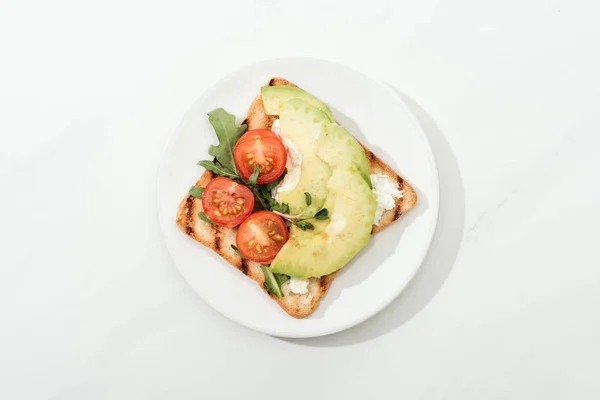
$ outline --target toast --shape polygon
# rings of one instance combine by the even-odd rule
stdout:
[[[195,240],[210,248],[243,273],[257,282],[264,291],[284,309],[291,316],[297,318],[304,318],[312,313],[329,287],[337,272],[318,278],[309,278],[308,292],[304,294],[295,294],[290,291],[289,285],[285,284],[281,287],[284,296],[280,299],[267,291],[264,285],[264,278],[260,263],[242,259],[238,253],[230,247],[236,243],[236,228],[230,228],[209,224],[199,219],[198,213],[203,210],[201,200],[188,194],[182,201],[179,206],[176,219],[177,224],[182,231]],[[399,189],[403,192],[403,197],[395,199],[395,208],[385,211],[378,225],[373,225],[372,234],[377,233],[396,220],[404,213],[413,208],[417,200],[417,195],[413,187],[403,179],[392,169],[363,144],[359,142],[364,149],[369,165],[369,174],[384,174],[394,181],[398,182]],[[243,124],[247,124],[247,130],[262,129],[270,129],[277,116],[266,115],[260,92],[252,102]],[[197,182],[196,186],[205,187],[215,176],[212,172],[206,170]],[[296,85],[282,78],[273,78],[267,83],[272,86],[285,85],[295,87]]]

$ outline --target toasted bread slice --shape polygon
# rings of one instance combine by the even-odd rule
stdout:
[[[288,283],[282,286],[284,297],[279,299],[264,288],[264,277],[259,263],[242,259],[230,246],[235,243],[237,229],[211,225],[199,219],[198,213],[203,210],[201,200],[195,198],[188,194],[181,202],[177,214],[176,222],[182,231],[192,238],[210,248],[243,273],[258,282],[262,289],[290,315],[296,318],[304,318],[312,313],[329,287],[336,273],[331,274],[318,278],[310,278],[307,294],[295,294],[290,292]],[[413,187],[405,181],[386,164],[365,146],[361,143],[365,151],[369,164],[369,174],[383,173],[393,180],[398,182],[399,189],[403,191],[403,197],[396,199],[395,208],[384,212],[379,225],[373,225],[372,234],[377,233],[396,220],[404,213],[413,208],[417,200],[417,195]],[[269,116],[265,112],[260,92],[252,103],[246,118],[243,122],[248,125],[248,130],[259,129],[270,129],[277,116]],[[211,171],[205,171],[195,185],[203,187],[215,176]],[[268,84],[272,86],[280,85],[297,86],[282,78],[272,78]]]

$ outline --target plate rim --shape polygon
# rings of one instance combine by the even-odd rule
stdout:
[[[414,114],[399,94],[394,89],[384,82],[371,76],[371,75],[338,62],[316,57],[297,56],[268,58],[244,64],[239,67],[227,72],[214,83],[206,88],[197,99],[191,103],[177,125],[171,132],[162,150],[157,169],[157,190],[156,194],[157,206],[157,214],[162,238],[169,254],[169,257],[180,275],[195,294],[216,311],[230,320],[241,326],[276,337],[289,338],[309,338],[325,336],[344,331],[367,321],[388,307],[410,284],[421,267],[430,248],[438,225],[440,196],[439,172],[430,139]],[[255,325],[249,322],[240,320],[230,313],[215,305],[213,301],[197,292],[188,281],[180,268],[174,260],[167,236],[160,205],[161,181],[162,172],[167,164],[167,156],[175,140],[175,136],[197,103],[201,102],[213,92],[224,82],[232,76],[246,69],[275,62],[303,61],[326,63],[349,71],[362,77],[376,85],[395,98],[404,111],[424,142],[427,152],[427,157],[432,170],[432,193],[428,194],[428,207],[432,212],[432,219],[425,243],[417,257],[417,265],[408,275],[404,283],[387,296],[368,312],[358,314],[344,323],[335,325],[327,329],[316,329],[312,328],[310,332],[305,330],[299,332],[279,331]]]

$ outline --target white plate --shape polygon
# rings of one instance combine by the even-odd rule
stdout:
[[[344,66],[322,60],[299,58],[287,58],[266,61],[244,67],[223,79],[201,96],[187,113],[171,139],[159,171],[158,200],[159,217],[166,244],[175,264],[185,279],[204,300],[227,317],[251,329],[282,337],[313,337],[334,333],[356,325],[382,310],[404,289],[419,267],[429,247],[437,221],[439,196],[438,175],[432,151],[425,135],[398,95],[388,87]],[[300,320],[292,318],[264,293],[260,287],[207,248],[184,235],[174,223],[178,204],[203,171],[195,162],[207,158],[208,145],[217,141],[205,113],[219,106],[236,115],[239,121],[244,118],[250,104],[262,86],[273,76],[280,76],[290,80],[329,104],[336,119],[415,187],[419,197],[416,207],[373,238],[369,245],[339,273],[316,310],[310,317]]]

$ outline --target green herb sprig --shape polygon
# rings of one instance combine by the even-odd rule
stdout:
[[[312,203],[312,198],[311,193],[305,192],[306,207],[300,214],[296,215],[289,215],[289,206],[285,203],[278,209],[274,209],[270,211],[272,211],[286,220],[290,225],[295,225],[302,230],[314,230],[314,225],[308,220],[324,220],[329,219],[329,214],[328,209],[324,208],[315,213],[313,216],[303,217],[303,215],[306,210]]]

